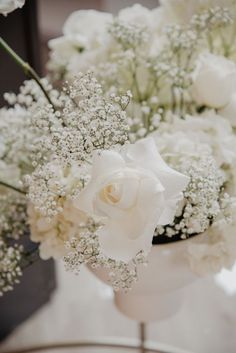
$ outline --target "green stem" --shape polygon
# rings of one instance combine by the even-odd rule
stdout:
[[[8,188],[20,193],[26,195],[26,191],[25,193],[23,190],[16,188],[16,187],[9,184],[5,182],[1,181],[0,180],[0,185],[1,185]]]
[[[55,111],[55,109],[51,100],[47,92],[43,86],[41,82],[40,78],[32,67],[19,56],[3,39],[4,38],[0,37],[0,47],[2,47],[14,60],[23,70],[26,75],[27,76],[35,81],[38,85],[44,94],[49,103],[53,108]]]

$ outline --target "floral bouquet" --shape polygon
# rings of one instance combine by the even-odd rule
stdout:
[[[134,281],[138,280],[138,264],[148,264],[148,255],[152,247],[160,244],[195,239],[188,245],[185,255],[192,270],[198,274],[215,273],[224,268],[232,268],[236,258],[235,210],[236,174],[236,1],[191,1],[163,0],[160,7],[150,10],[139,5],[121,10],[117,16],[91,10],[74,12],[63,26],[63,36],[49,41],[50,54],[48,78],[40,79],[1,39],[1,45],[18,60],[32,79],[24,82],[18,95],[6,92],[5,97],[9,107],[0,109],[1,203],[0,260],[0,289],[2,293],[10,289],[20,276],[22,265],[31,254],[26,254],[19,242],[22,235],[28,233],[32,241],[39,243],[39,253],[42,258],[62,258],[68,270],[78,273],[81,265],[106,268],[115,290],[131,288]]]

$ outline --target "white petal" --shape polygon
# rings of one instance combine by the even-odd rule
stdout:
[[[111,258],[119,261],[123,261],[127,262],[134,258],[138,252],[142,250],[146,252],[146,253],[150,251],[152,245],[152,241],[153,235],[155,228],[155,224],[148,223],[146,227],[143,231],[141,236],[135,239],[132,239],[125,237],[127,230],[123,222],[110,222],[100,229],[98,233],[101,250],[104,254]]]
[[[92,178],[97,179],[101,176],[104,178],[106,175],[114,172],[125,167],[125,162],[121,155],[114,151],[110,151],[106,150],[100,153],[96,152],[95,152],[93,156],[93,165]]]
[[[127,156],[131,162],[138,163],[139,166],[150,170],[151,169],[160,180],[165,189],[165,197],[168,199],[176,196],[185,189],[189,181],[188,177],[176,171],[168,166],[162,158],[157,149],[154,139],[149,137],[141,140],[134,144],[128,146],[127,152]]]
[[[99,190],[101,184],[109,173],[115,172],[121,168],[124,168],[125,164],[124,160],[118,153],[111,151],[104,151],[99,154],[95,151],[93,158],[93,165],[92,176],[91,180],[85,188],[81,192],[78,197],[74,202],[75,207],[89,214],[94,214],[94,208],[93,201],[96,194]]]
[[[99,230],[99,239],[101,248],[105,255],[116,260],[128,261],[135,257],[138,252],[142,250],[146,252],[150,250],[152,244],[152,240],[155,228],[158,224],[158,220],[162,212],[164,200],[163,194],[158,187],[155,180],[143,179],[140,186],[139,195],[137,202],[137,206],[129,212],[124,213],[124,218],[119,220],[110,219],[106,225]]]
[[[93,202],[94,196],[96,192],[96,184],[95,180],[91,180],[89,184],[82,190],[76,200],[73,201],[74,206],[80,210],[88,214],[92,215],[94,212],[93,206]]]
[[[162,213],[158,221],[158,224],[161,225],[165,225],[169,224],[173,221],[176,214],[177,208],[177,204],[180,200],[182,196],[182,193],[181,193],[174,198],[173,198],[167,201],[166,202],[165,208],[164,208]]]
[[[136,202],[137,195],[139,184],[139,179],[137,174],[135,175],[125,176],[121,179],[117,178],[109,179],[109,182],[112,186],[116,183],[120,183],[121,192],[121,196],[120,200],[116,203],[110,203],[102,199],[100,195],[100,189],[95,196],[95,200],[94,204],[96,208],[94,211],[102,216],[108,216],[117,219],[119,219],[124,216],[128,209],[134,206]],[[106,184],[101,186],[102,188],[108,185]]]

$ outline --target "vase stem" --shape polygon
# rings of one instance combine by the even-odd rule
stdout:
[[[146,324],[144,323],[140,323],[139,326],[140,342],[140,353],[145,353],[146,351],[145,347],[146,337]]]

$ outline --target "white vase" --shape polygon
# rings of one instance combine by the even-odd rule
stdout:
[[[114,299],[116,307],[126,316],[137,321],[145,323],[164,319],[173,315],[178,311],[184,298],[184,293],[183,288],[198,278],[190,269],[186,255],[186,250],[189,243],[192,239],[174,242],[166,244],[154,245],[148,257],[148,266],[139,265],[138,272],[138,281],[133,286],[131,290],[127,293],[120,291],[115,293]],[[92,269],[93,273],[101,280],[107,284],[110,284],[108,276],[108,271],[104,269]]]

